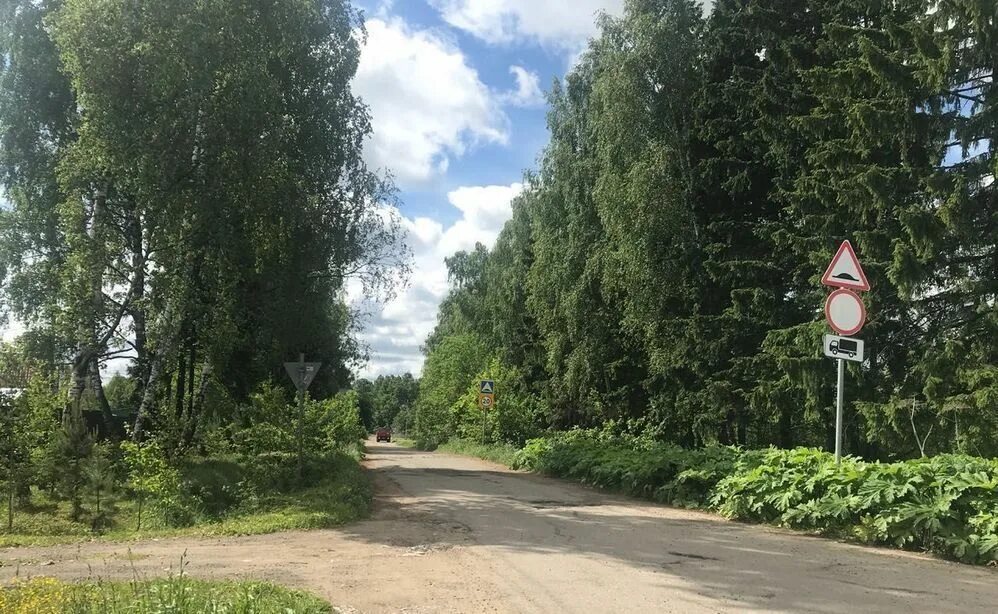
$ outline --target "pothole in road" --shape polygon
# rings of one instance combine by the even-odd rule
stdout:
[[[453,548],[453,545],[447,544],[419,544],[406,549],[402,556],[423,556],[430,553],[435,552],[447,551]]]
[[[719,561],[720,559],[715,557],[695,554],[672,551],[668,551],[667,553],[680,558],[679,560],[663,562],[660,566],[665,567],[672,565],[677,565],[689,560],[700,561]]]
[[[537,509],[560,508],[598,507],[603,504],[600,502],[569,502],[553,500],[526,500],[525,503]]]

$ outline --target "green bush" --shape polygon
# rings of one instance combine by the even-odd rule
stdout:
[[[298,453],[298,403],[288,403],[284,393],[270,384],[266,384],[250,397],[250,405],[242,407],[240,425],[232,429],[233,452],[253,462],[259,456],[274,453]],[[328,452],[346,448],[364,439],[366,433],[361,420],[358,394],[354,391],[347,391],[321,401],[306,398],[301,429],[302,445],[305,456],[317,456]]]
[[[193,458],[185,460],[182,467],[186,491],[195,499],[200,502],[203,513],[209,517],[215,519],[223,517],[231,510],[245,505],[247,499],[252,498],[254,491],[249,482],[249,470],[234,457],[215,457],[213,458]]]
[[[510,444],[488,444],[484,445],[479,442],[461,439],[452,439],[438,447],[441,451],[475,457],[505,465],[512,465],[519,450]]]
[[[184,493],[180,470],[169,464],[162,450],[156,441],[151,441],[141,444],[126,441],[121,444],[124,462],[128,470],[128,480],[127,485],[137,503],[136,530],[140,530],[142,525],[143,511],[147,503],[168,526],[188,526],[194,523],[198,514],[198,501],[188,493]]]
[[[297,471],[297,453],[276,451],[261,453],[247,459],[247,466],[250,479],[254,488],[259,492],[271,491],[286,492],[295,488],[308,479],[299,481]],[[310,456],[304,459],[303,466],[303,477],[308,478],[314,473],[308,470],[315,464],[314,458]]]
[[[358,394],[354,391],[347,391],[314,405],[309,422],[322,428],[318,432],[324,436],[323,449],[330,450],[345,448],[365,438],[366,432],[361,420]]]
[[[270,452],[291,452],[296,450],[296,438],[294,430],[294,421],[287,419],[288,424],[283,426],[267,423],[254,424],[234,432],[233,437],[234,448],[240,454],[246,457],[251,457]]]
[[[687,507],[710,509],[732,519],[765,522],[878,544],[930,551],[971,563],[985,563],[998,559],[998,461],[954,454],[894,463],[876,463],[847,458],[837,467],[831,454],[810,448],[751,450],[717,446],[692,451],[639,438],[609,435],[605,432],[577,430],[528,441],[516,456],[514,465],[633,495]]]

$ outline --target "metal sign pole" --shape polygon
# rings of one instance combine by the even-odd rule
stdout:
[[[821,279],[821,284],[836,288],[826,299],[824,311],[826,320],[833,330],[843,337],[825,335],[824,354],[837,360],[836,422],[835,427],[835,465],[841,465],[842,450],[845,370],[845,359],[863,363],[864,347],[861,339],[850,338],[862,329],[867,319],[865,304],[856,291],[866,292],[872,289],[869,281],[850,242],[846,240],[840,244],[839,248]]]
[[[845,377],[845,360],[837,359],[837,378],[836,411],[835,454],[835,461],[838,466],[841,462],[842,450],[843,420],[844,389]]]
[[[303,478],[303,428],[304,406],[304,387],[300,387],[298,391],[298,410],[297,433],[298,461],[298,476],[299,480]],[[306,368],[304,358],[304,353],[300,353],[299,358],[299,381],[304,381],[306,372]]]

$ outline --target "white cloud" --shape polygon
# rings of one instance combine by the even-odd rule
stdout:
[[[448,193],[448,202],[461,212],[461,217],[448,227],[425,217],[401,218],[407,234],[407,243],[414,253],[413,272],[409,287],[394,300],[383,306],[364,305],[359,287],[348,288],[348,295],[357,309],[375,309],[360,337],[371,349],[371,361],[358,375],[371,378],[382,374],[411,372],[416,375],[421,373],[423,358],[418,349],[435,326],[438,307],[448,290],[447,271],[443,260],[457,251],[473,249],[477,241],[492,248],[503,225],[511,216],[511,201],[524,189],[521,183],[505,185],[461,187]]]
[[[625,0],[428,0],[447,23],[454,27],[467,32],[491,44],[536,43],[568,54],[570,68],[576,64],[589,39],[597,34],[597,15],[603,12],[619,18],[624,12]],[[702,0],[703,10],[706,15],[712,10],[714,0]]]
[[[514,75],[516,82],[516,89],[506,94],[503,98],[506,103],[521,107],[529,107],[542,106],[545,102],[543,92],[540,85],[540,78],[536,73],[520,66],[514,65],[509,67],[510,73]]]
[[[461,50],[448,41],[429,31],[412,29],[399,19],[371,19],[366,24],[368,39],[362,53],[353,88],[370,107],[373,118],[373,135],[365,145],[365,158],[372,167],[392,170],[401,183],[422,182],[447,171],[451,156],[460,156],[470,147],[483,143],[506,143],[508,139],[508,121],[499,106],[497,97],[481,80]]]
[[[447,23],[492,44],[507,44],[517,42],[535,42],[546,46],[573,51],[584,45],[587,39],[596,33],[595,17],[601,10],[613,15],[620,15],[623,11],[624,0],[428,0],[439,12]]]

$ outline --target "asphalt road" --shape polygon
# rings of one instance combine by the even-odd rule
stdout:
[[[177,564],[186,551],[186,574],[209,577],[255,577],[306,588],[329,599],[341,612],[735,612],[758,611],[803,612],[992,612],[998,610],[998,571],[944,562],[909,553],[861,547],[770,528],[728,522],[712,516],[610,496],[571,483],[515,472],[476,459],[416,451],[371,441],[367,463],[378,491],[373,519],[339,529],[217,539],[168,539],[144,542],[0,550],[0,577],[21,574],[67,577],[157,575]]]

